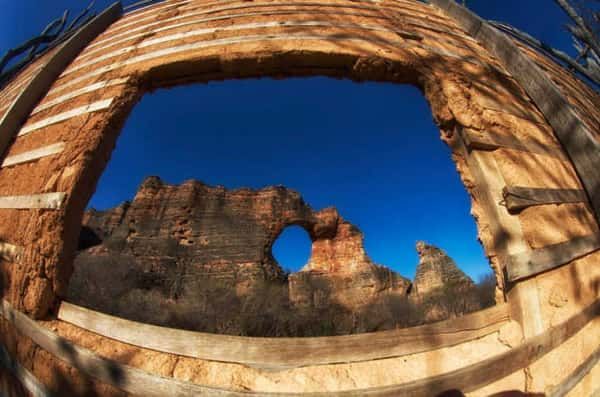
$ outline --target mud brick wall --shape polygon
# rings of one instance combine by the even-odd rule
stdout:
[[[594,304],[600,293],[600,254],[595,248],[599,227],[588,200],[554,203],[542,202],[511,214],[504,204],[506,187],[583,191],[582,182],[546,118],[503,63],[438,7],[411,0],[356,1],[334,0],[319,3],[302,1],[166,0],[122,16],[95,39],[67,67],[31,113],[7,149],[0,172],[0,235],[3,257],[0,265],[2,297],[16,309],[36,320],[38,326],[115,363],[177,381],[235,391],[302,393],[362,390],[404,384],[479,364],[483,358],[509,353]],[[471,196],[480,239],[497,275],[497,302],[508,306],[511,318],[489,335],[440,349],[432,336],[430,350],[407,355],[268,371],[231,360],[210,360],[160,352],[116,341],[57,319],[56,312],[66,292],[85,207],[111,154],[126,117],[144,93],[159,88],[218,79],[307,76],[315,75],[416,85],[428,101],[442,138],[451,148],[454,162]],[[487,395],[501,391],[549,392],[566,380],[595,351],[600,335],[600,322],[595,318],[542,358],[494,381],[478,383],[466,390],[474,395]],[[58,359],[21,332],[17,323],[1,320],[0,340],[12,356],[49,388],[105,395],[123,395],[132,386],[118,374],[102,383],[88,373],[85,361]],[[555,82],[591,133],[600,137],[599,95],[572,75],[532,49],[522,48]],[[584,237],[587,250],[562,260],[559,267],[516,280],[507,279],[508,263],[518,263],[526,254],[538,259],[541,250]],[[30,65],[0,92],[0,113],[4,112],[52,52]],[[592,394],[600,374],[597,362],[569,392],[574,396]],[[543,255],[559,257],[554,249]]]

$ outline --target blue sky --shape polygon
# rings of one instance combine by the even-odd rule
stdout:
[[[178,183],[191,178],[232,188],[247,186],[256,188],[279,184],[298,190],[314,209],[335,205],[342,216],[359,227],[364,233],[367,252],[375,262],[387,265],[407,277],[413,277],[418,259],[414,247],[416,240],[424,240],[444,248],[474,280],[489,269],[476,235],[475,223],[470,214],[470,201],[450,158],[450,151],[441,141],[427,103],[418,90],[412,87],[377,83],[360,83],[316,77],[305,79],[272,80],[268,79],[218,82],[163,90],[145,96],[132,112],[90,206],[103,209],[132,198],[140,182],[148,175],[158,175],[169,183]],[[572,53],[570,38],[561,27],[568,21],[553,0],[470,0],[468,6],[484,18],[506,21],[555,47]],[[64,0],[49,1],[29,0],[12,1],[2,0],[0,19],[0,53],[33,36],[67,7],[75,14],[87,5],[86,1]],[[277,243],[274,252],[282,266],[297,269],[308,258],[309,242],[303,230],[285,232],[289,239]],[[98,0],[95,9],[103,9],[110,1]]]

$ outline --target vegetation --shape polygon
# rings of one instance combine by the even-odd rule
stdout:
[[[295,305],[289,298],[287,280],[269,281],[254,280],[245,290],[240,290],[240,285],[229,275],[210,275],[200,272],[169,277],[149,271],[119,271],[117,266],[112,274],[111,280],[94,280],[94,285],[77,281],[71,283],[70,301],[106,313],[137,321],[176,328],[230,335],[284,337],[303,337],[351,334],[414,326],[457,316],[494,305],[495,279],[494,274],[483,277],[478,284],[470,287],[449,285],[421,299],[410,298],[406,295],[384,294],[359,310],[353,311],[328,299],[330,292],[327,285],[312,285],[314,293],[323,304]],[[77,276],[84,280],[92,280],[91,275],[100,273],[89,268],[87,273]],[[91,266],[106,266],[105,262]]]

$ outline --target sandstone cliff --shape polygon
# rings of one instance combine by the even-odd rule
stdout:
[[[79,250],[69,290],[70,301],[101,311],[136,320],[168,326],[235,334],[304,335],[361,332],[415,324],[423,317],[414,304],[444,286],[464,290],[473,284],[439,248],[421,243],[416,244],[421,258],[414,285],[407,279],[387,268],[373,263],[365,251],[362,233],[330,207],[316,212],[294,191],[281,186],[256,190],[246,189],[228,190],[222,187],[212,187],[193,180],[177,185],[166,184],[156,177],[149,177],[141,185],[132,201],[105,211],[90,210],[85,213]],[[310,261],[298,272],[286,275],[271,253],[273,243],[285,227],[297,224],[307,230],[312,242]],[[433,319],[449,315],[441,308],[433,308]]]

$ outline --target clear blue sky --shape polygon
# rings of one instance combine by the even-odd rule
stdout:
[[[162,90],[146,95],[133,111],[119,140],[118,145],[90,203],[95,208],[104,209],[130,199],[145,176],[158,175],[169,183],[178,183],[191,178],[232,188],[247,186],[256,188],[279,184],[298,190],[314,209],[336,206],[342,216],[359,227],[365,235],[367,252],[375,262],[387,265],[407,277],[413,278],[417,259],[413,244],[418,240],[424,240],[444,248],[473,279],[490,270],[476,235],[475,223],[469,212],[469,199],[450,158],[449,149],[441,142],[429,108],[422,95],[414,87],[336,80],[316,77],[308,79],[227,81]],[[507,22],[556,47],[572,53],[570,38],[560,27],[568,21],[552,0],[470,0],[468,6],[483,17]],[[86,1],[64,0],[49,1],[29,0],[12,1],[2,0],[0,19],[0,52],[4,51],[39,32],[51,20],[68,8],[75,14],[87,5]],[[309,243],[305,234],[297,230],[288,232],[290,238],[276,245],[275,254],[284,267],[298,268],[307,260]],[[98,0],[95,9],[103,9],[110,1]]]

